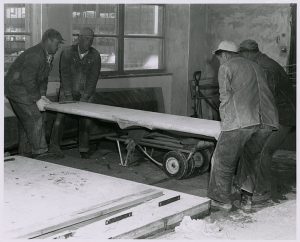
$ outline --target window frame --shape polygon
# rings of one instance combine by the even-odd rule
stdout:
[[[6,19],[6,4],[8,8],[14,7],[12,6],[17,5],[24,5],[21,3],[9,3],[5,4],[4,5],[4,44],[5,46],[5,37],[8,36],[25,36],[30,38],[29,42],[27,43],[28,47],[32,46],[33,41],[32,24],[32,8],[31,4],[28,4],[24,3],[25,11],[25,27],[27,31],[13,32],[11,32],[5,31],[5,22],[7,18]],[[4,66],[5,64],[5,58],[9,56],[11,56],[5,53],[5,49],[4,51]],[[28,22],[28,26],[26,28],[26,18]],[[25,46],[25,51],[27,48],[25,44]],[[18,19],[16,18],[11,18],[14,19]]]
[[[156,74],[154,73],[160,74],[166,72],[165,63],[165,25],[166,9],[164,4],[141,4],[144,5],[157,6],[162,7],[162,33],[160,36],[138,35],[137,36],[131,35],[125,35],[125,4],[117,4],[117,19],[116,34],[95,34],[94,37],[97,38],[117,38],[117,62],[116,60],[117,69],[113,71],[101,71],[101,76],[105,77],[108,76],[116,76],[136,74]],[[128,70],[124,70],[124,38],[145,39],[158,39],[162,40],[162,49],[161,56],[162,64],[161,68],[155,69],[150,69]],[[73,34],[72,32],[72,36],[78,36],[78,34]],[[73,27],[72,30],[73,33]],[[72,19],[73,21],[73,16]]]

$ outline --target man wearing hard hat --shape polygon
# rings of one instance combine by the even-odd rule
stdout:
[[[218,77],[220,97],[220,102],[221,132],[212,159],[212,166],[209,184],[208,195],[212,200],[211,205],[213,208],[222,209],[228,211],[232,210],[232,202],[230,198],[231,192],[232,181],[240,156],[246,153],[251,161],[252,166],[245,171],[248,179],[244,181],[245,187],[242,186],[240,207],[246,212],[251,211],[252,203],[252,194],[253,188],[246,185],[252,184],[256,177],[256,173],[255,169],[259,169],[259,160],[261,149],[272,131],[278,129],[278,116],[273,95],[268,85],[264,71],[255,63],[238,55],[238,47],[232,41],[222,41],[214,52],[220,62]]]

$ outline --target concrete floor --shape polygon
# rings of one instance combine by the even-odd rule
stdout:
[[[161,168],[145,158],[142,153],[136,152],[133,163],[127,167],[120,166],[119,156],[116,144],[111,141],[102,140],[91,146],[94,151],[89,159],[81,159],[77,147],[63,150],[66,158],[55,160],[46,160],[49,162],[98,173],[134,181],[146,184],[169,189],[198,196],[205,197],[207,193],[209,174],[208,172],[202,175],[182,180],[178,180],[170,178],[165,174]],[[278,184],[278,193],[272,196],[277,198],[267,204],[254,209],[254,214],[261,210],[266,209],[275,205],[283,203],[289,200],[288,196],[292,193],[296,194],[296,163],[295,152],[283,151],[273,157],[273,174]],[[238,216],[240,220],[234,222],[239,226],[244,223],[248,223],[248,215],[235,209],[230,214],[219,211],[211,211],[210,215],[205,218],[210,223],[229,221],[233,219],[229,216]],[[159,239],[173,234],[174,230],[169,230],[156,234],[151,239]],[[125,148],[123,145],[123,157],[125,157]],[[255,229],[263,227],[258,223]],[[162,159],[163,154],[160,155]],[[235,224],[231,229],[234,228]]]
[[[72,167],[102,174],[125,179],[169,189],[194,195],[205,197],[207,193],[208,179],[208,173],[194,177],[182,180],[178,180],[170,178],[166,175],[160,167],[144,157],[142,153],[138,151],[135,152],[133,162],[126,167],[121,166],[116,144],[114,142],[102,140],[97,144],[92,144],[92,153],[90,159],[81,159],[77,148],[74,148],[63,150],[66,158],[54,160],[46,160],[49,162]],[[123,153],[123,157],[125,157],[125,146],[122,147]],[[158,156],[163,156],[163,152],[162,154],[158,154]]]
[[[138,151],[135,152],[134,161],[126,167],[120,166],[119,156],[115,142],[104,140],[100,140],[99,142],[91,146],[92,152],[90,159],[81,159],[77,147],[64,150],[65,158],[56,160],[46,160],[54,163],[72,167],[102,174],[125,179],[169,189],[194,195],[205,197],[207,192],[209,173],[207,173],[190,178],[181,180],[172,179],[167,176],[160,167],[155,164],[144,157],[142,153]],[[278,189],[281,196],[289,192],[296,182],[296,162],[292,158],[282,155],[273,159],[273,172],[280,182]],[[123,145],[123,157],[125,157],[125,148]],[[162,157],[163,153],[157,155]]]

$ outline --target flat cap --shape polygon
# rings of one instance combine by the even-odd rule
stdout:
[[[60,41],[62,43],[64,43],[64,40],[61,34],[56,30],[51,28],[47,30],[46,30],[43,35],[42,38],[42,40],[51,39],[56,39]]]
[[[249,39],[247,39],[240,43],[239,50],[240,51],[258,51],[259,49],[257,42],[253,40]]]
[[[90,28],[88,27],[84,27],[80,29],[79,35],[84,36],[94,36],[94,31]]]

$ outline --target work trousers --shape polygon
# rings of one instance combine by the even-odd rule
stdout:
[[[44,153],[48,151],[48,148],[46,140],[45,131],[45,113],[40,112],[36,104],[25,104],[13,101],[13,100],[8,99],[18,119],[18,137],[19,141],[18,152],[21,155],[28,155],[33,154],[35,155]]]
[[[262,127],[258,126],[253,126],[251,127],[244,128],[228,131],[222,131],[219,137],[212,159],[212,164],[209,184],[208,193],[208,197],[214,200],[224,203],[231,203],[230,197],[233,179],[240,158],[245,152],[250,156],[248,170],[244,171],[248,180],[256,181],[256,169],[260,168],[260,155],[262,148],[272,131],[270,127],[266,126]]]
[[[260,155],[260,165],[256,171],[256,177],[255,184],[252,183],[255,182],[248,178],[246,171],[250,169],[251,163],[251,156],[246,152],[242,157],[237,171],[236,180],[238,185],[241,189],[258,195],[271,196],[271,190],[276,194],[277,186],[277,178],[276,174],[272,174],[272,157],[275,152],[284,141],[289,133],[292,131],[292,127],[280,125],[279,130],[271,134],[268,138],[264,145]]]
[[[82,117],[79,117],[78,120],[79,123],[78,128],[78,134],[79,152],[88,152],[89,150],[89,128],[91,124],[91,119]],[[50,146],[55,152],[55,149],[60,149],[60,144],[62,140],[64,128],[65,114],[61,113],[57,113],[57,115],[52,129],[50,141]]]

